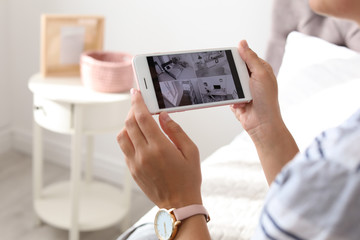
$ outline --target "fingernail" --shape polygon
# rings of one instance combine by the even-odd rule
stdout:
[[[248,44],[246,40],[242,40],[241,43],[242,47],[245,48],[249,48]]]
[[[130,94],[133,95],[136,93],[136,89],[132,88],[130,90]]]

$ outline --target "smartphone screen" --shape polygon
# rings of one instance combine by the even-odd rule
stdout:
[[[223,101],[240,99],[245,98],[238,73],[231,50],[220,50],[218,51],[212,51],[196,52],[166,55],[147,56],[147,62],[149,67],[154,88],[159,108],[161,109]]]

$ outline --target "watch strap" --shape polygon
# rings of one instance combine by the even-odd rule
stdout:
[[[173,212],[176,218],[176,220],[180,221],[188,218],[195,215],[204,215],[207,222],[211,221],[210,220],[209,214],[208,212],[203,205],[199,204],[195,204],[187,206],[180,208],[174,209]]]

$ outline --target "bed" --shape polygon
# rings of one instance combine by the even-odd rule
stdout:
[[[274,0],[272,34],[269,44],[266,58],[270,63],[278,77],[280,106],[284,120],[299,146],[300,150],[304,149],[311,140],[324,129],[337,125],[344,120],[353,112],[359,108],[360,98],[358,91],[360,87],[360,31],[358,26],[352,22],[317,15],[310,10],[307,0]],[[256,228],[261,210],[268,188],[255,148],[246,132],[241,132],[232,142],[216,151],[202,163],[203,181],[202,189],[204,204],[209,211],[212,219],[208,224],[211,235],[213,239],[221,240],[250,239]],[[157,209],[154,208],[139,220],[129,232],[153,231],[151,223]],[[143,226],[143,230],[135,229],[139,225]],[[138,239],[157,239],[153,237],[148,238],[141,237]]]

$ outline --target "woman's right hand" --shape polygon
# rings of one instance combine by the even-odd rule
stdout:
[[[231,108],[237,118],[241,123],[244,129],[248,132],[250,136],[255,137],[256,134],[261,133],[263,128],[275,124],[282,122],[278,100],[278,91],[276,78],[270,65],[266,62],[257,56],[258,55],[249,48],[247,42],[244,40],[239,43],[239,53],[240,55],[247,65],[249,71],[250,79],[249,83],[253,100],[249,103],[233,104]]]

